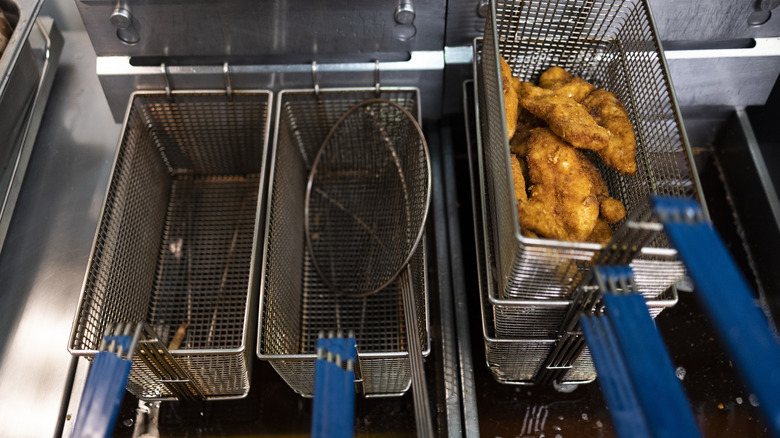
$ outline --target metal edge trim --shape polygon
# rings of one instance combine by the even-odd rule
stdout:
[[[642,4],[646,11],[649,24],[658,49],[657,54],[663,70],[663,77],[667,85],[671,106],[682,143],[686,153],[691,180],[695,190],[695,194],[704,214],[705,219],[709,221],[710,217],[702,189],[700,180],[686,131],[683,121],[671,75],[661,41],[653,13],[648,0],[641,0]]]
[[[762,187],[775,220],[776,225],[780,230],[780,201],[776,190],[771,180],[771,174],[767,166],[751,123],[747,114],[744,108],[738,108],[735,113],[746,140],[747,147],[754,165]]]
[[[109,193],[111,185],[114,179],[114,170],[117,163],[123,141],[127,131],[127,126],[132,105],[137,92],[134,92],[130,94],[123,122],[122,130],[119,136],[111,168],[112,170],[105,187],[105,192],[97,222],[83,281],[81,291],[79,296],[77,308],[75,312],[68,344],[68,351],[73,355],[93,355],[97,354],[97,350],[88,350],[76,349],[73,347],[77,334],[77,329],[83,304],[83,300],[85,295],[87,282],[94,263],[94,257],[102,225]],[[89,352],[89,354],[84,353]]]
[[[278,117],[282,110],[283,97],[289,91],[281,90],[277,95],[277,99],[276,106],[274,110],[274,135],[273,142],[271,146],[271,158],[268,179],[268,188],[267,186],[265,221],[263,239],[263,249],[260,263],[262,264],[260,275],[259,293],[258,300],[258,313],[257,330],[256,353],[257,357],[261,359],[268,360],[273,355],[266,355],[262,353],[262,345],[264,300],[266,285],[268,241],[270,230],[271,208],[270,204],[273,198],[273,191],[277,150],[278,146],[279,134],[280,117]]]
[[[34,26],[36,25],[37,17],[43,4],[42,0],[33,2],[32,10],[27,10],[24,5],[17,1],[16,4],[19,10],[19,19],[0,60],[0,67],[6,67],[7,71],[0,74],[0,100],[4,96],[5,92],[24,46],[27,41]]]
[[[245,352],[250,323],[256,312],[254,313],[251,305],[257,290],[256,286],[257,282],[256,278],[257,268],[257,252],[260,236],[260,229],[262,221],[261,214],[265,205],[264,200],[264,193],[263,186],[265,179],[270,133],[270,126],[273,113],[273,92],[268,90],[261,94],[267,94],[265,130],[261,162],[257,204],[255,215],[255,223],[253,233],[253,237],[252,252],[250,260],[250,264],[249,279],[247,287],[247,297],[245,307],[244,323],[240,350]],[[233,93],[240,93],[240,91],[234,90]],[[248,359],[247,364],[252,363]]]

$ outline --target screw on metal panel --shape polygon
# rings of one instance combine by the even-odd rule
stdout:
[[[489,4],[489,0],[479,0],[477,7],[477,15],[481,18],[486,18],[488,13]]]
[[[126,29],[130,27],[133,23],[133,19],[132,15],[129,10],[117,6],[111,14],[109,19],[112,24],[116,27],[120,29]]]
[[[399,24],[407,25],[412,24],[415,19],[416,15],[413,3],[411,0],[400,0],[394,14],[395,21]]]

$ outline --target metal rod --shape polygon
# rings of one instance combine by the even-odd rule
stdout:
[[[429,406],[429,399],[426,384],[424,367],[421,348],[416,305],[411,272],[411,268],[407,265],[399,278],[402,289],[402,294],[409,355],[417,434],[418,436],[433,437],[433,425]]]

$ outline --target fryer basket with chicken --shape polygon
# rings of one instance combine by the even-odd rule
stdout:
[[[481,133],[485,151],[486,188],[491,202],[485,204],[491,221],[497,283],[495,299],[565,300],[594,262],[616,247],[609,240],[626,222],[626,215],[644,205],[649,195],[658,194],[701,199],[690,152],[673,95],[666,65],[650,16],[649,7],[643,0],[547,3],[543,1],[496,0],[490,9],[482,51],[478,53],[477,77],[482,88],[479,106]],[[641,274],[636,282],[646,296],[658,296],[685,273],[663,234],[639,250],[630,265]]]

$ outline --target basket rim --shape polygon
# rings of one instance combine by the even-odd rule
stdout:
[[[259,184],[253,231],[252,254],[250,260],[250,269],[247,287],[247,294],[242,331],[241,342],[239,346],[222,349],[214,348],[204,349],[170,350],[172,356],[199,355],[242,354],[247,350],[248,336],[255,336],[252,327],[253,305],[256,294],[257,249],[259,242],[260,226],[264,204],[264,184],[265,179],[273,104],[274,91],[262,89],[233,90],[232,94],[266,96],[263,147],[261,155]],[[137,90],[130,94],[112,162],[111,173],[106,182],[105,192],[98,217],[87,264],[69,336],[67,351],[74,356],[95,356],[98,350],[79,348],[74,346],[79,335],[78,329],[82,307],[87,293],[87,288],[102,227],[116,167],[128,128],[128,123],[135,99],[139,97],[166,95],[166,90]],[[170,95],[220,95],[229,96],[226,90],[195,89],[191,90],[171,90]]]

